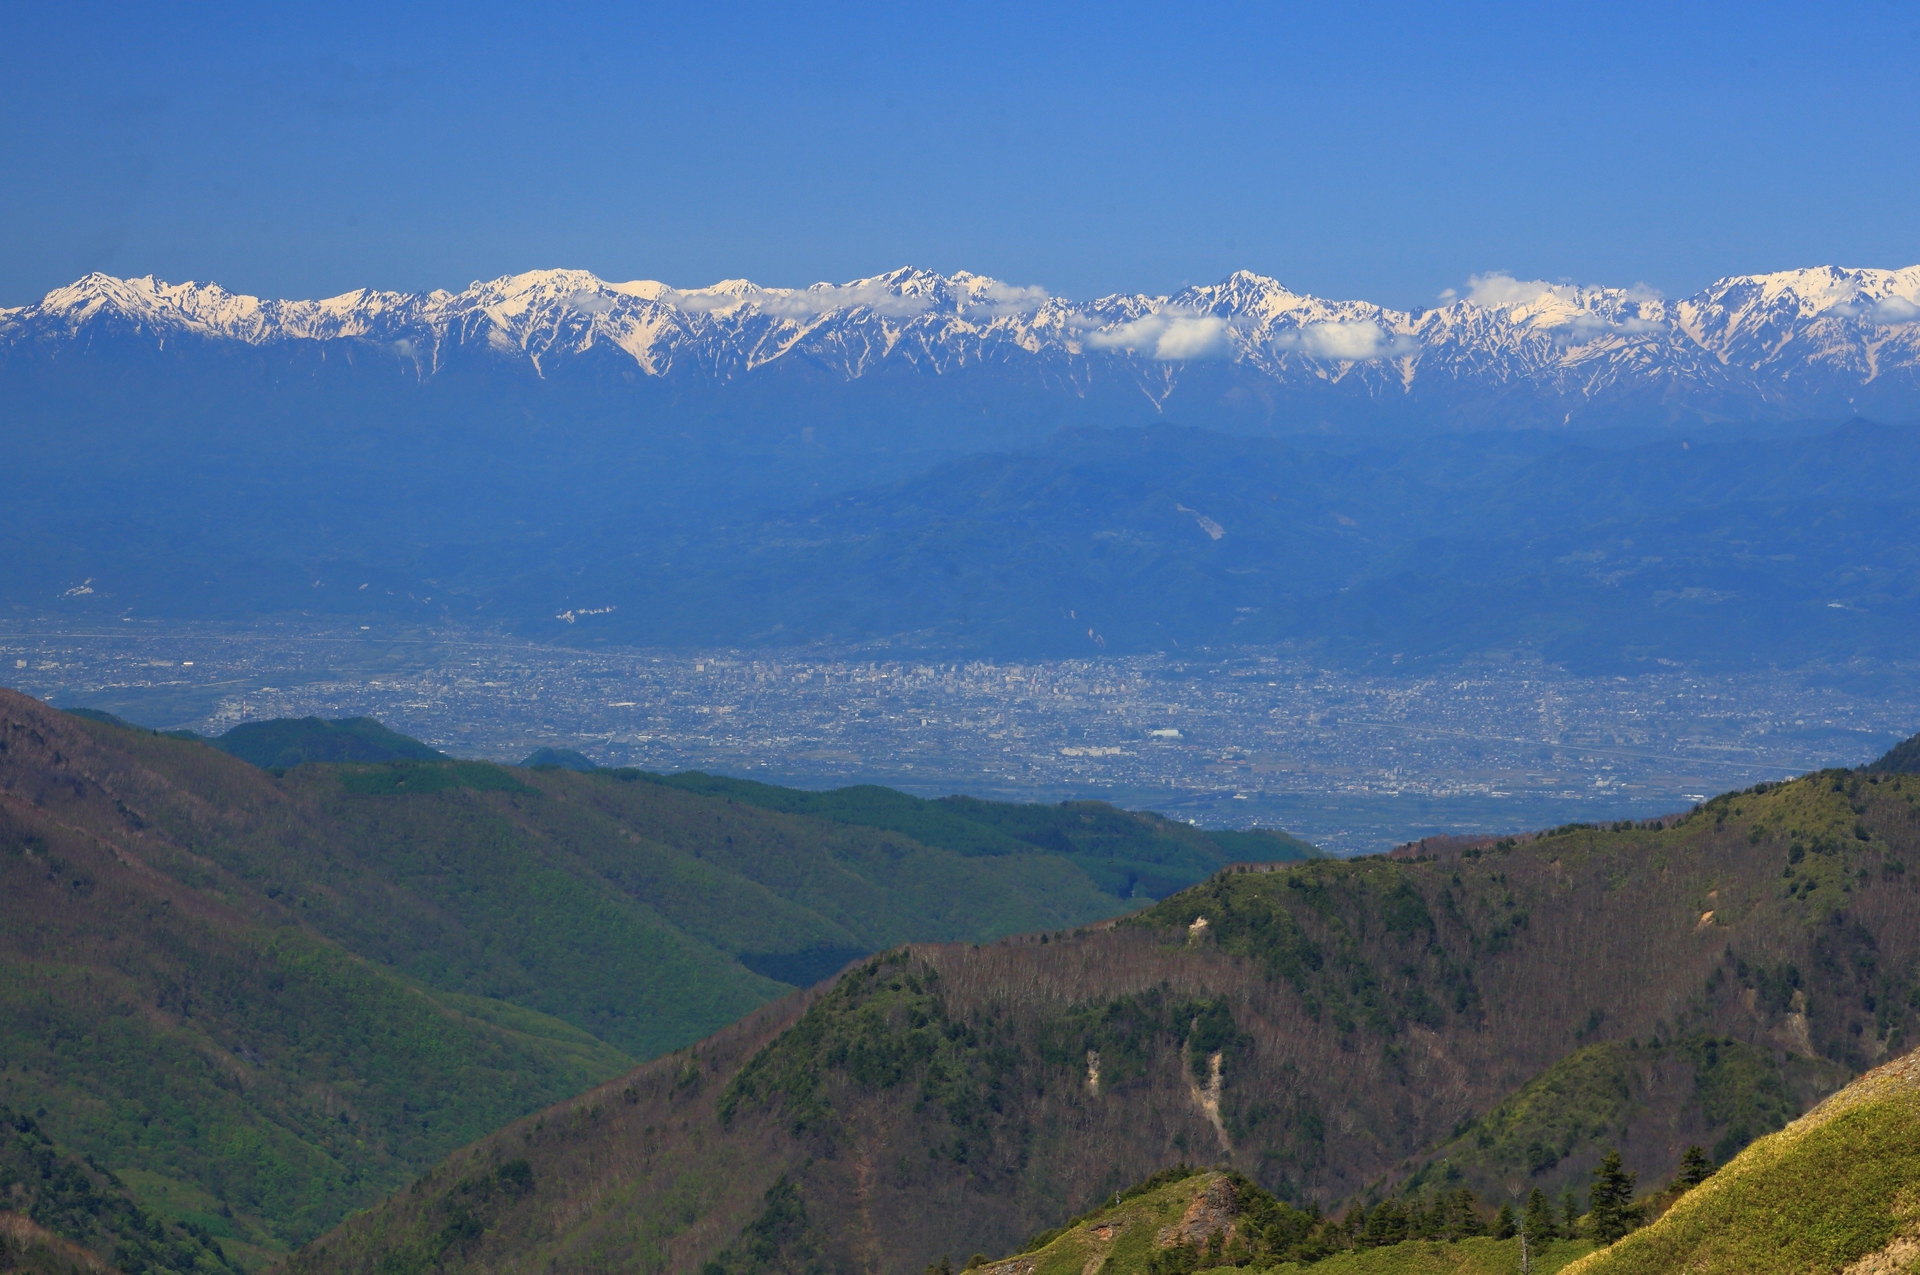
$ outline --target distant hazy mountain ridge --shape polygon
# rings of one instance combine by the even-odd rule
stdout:
[[[1695,295],[1672,302],[1644,289],[1587,287],[1487,276],[1436,308],[1409,310],[1304,295],[1250,271],[1167,295],[1118,294],[1080,303],[965,272],[949,276],[907,268],[847,283],[768,289],[740,279],[683,291],[656,281],[608,282],[582,270],[536,271],[473,284],[460,293],[359,290],[319,301],[262,300],[212,285],[90,275],[26,307],[0,311],[0,353],[55,349],[109,335],[167,342],[186,338],[260,346],[291,342],[354,343],[429,378],[469,354],[521,365],[541,377],[600,356],[644,377],[726,383],[776,364],[798,364],[846,381],[893,369],[934,376],[995,365],[1083,397],[1098,382],[1124,382],[1159,405],[1187,381],[1200,380],[1210,398],[1240,385],[1388,402],[1424,400],[1477,416],[1496,411],[1543,420],[1557,407],[1567,419],[1596,404],[1720,416],[1786,415],[1909,405],[1920,382],[1920,265],[1895,270],[1822,267],[1721,279]],[[1234,373],[1223,387],[1204,365],[1220,365]]]
[[[1552,658],[1623,669],[1654,659],[1841,659],[1908,648],[1920,407],[1920,265],[1899,271],[1819,269],[1726,279],[1687,299],[1485,276],[1437,309],[1408,311],[1302,295],[1247,272],[1166,296],[1119,295],[1078,303],[975,275],[905,270],[844,284],[773,290],[737,280],[692,290],[550,270],[428,294],[360,291],[321,301],[266,301],[203,285],[91,276],[0,317],[0,430],[13,480],[0,515],[0,606],[20,615],[244,620],[274,614],[493,624],[550,637],[688,646],[889,641],[1014,657],[1300,640],[1385,657],[1533,644]]]

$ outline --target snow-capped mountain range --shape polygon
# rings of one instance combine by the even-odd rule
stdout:
[[[1897,270],[1823,267],[1722,279],[1691,297],[1672,301],[1643,289],[1587,287],[1486,275],[1434,308],[1411,311],[1305,295],[1249,271],[1164,296],[1125,294],[1080,303],[966,272],[949,276],[907,268],[853,282],[784,290],[735,280],[683,291],[655,281],[611,283],[579,270],[536,271],[426,294],[361,290],[318,301],[261,300],[212,285],[91,274],[29,306],[0,310],[0,358],[58,351],[108,336],[162,345],[187,339],[264,346],[345,342],[387,353],[426,379],[475,354],[546,377],[582,358],[613,359],[649,378],[735,382],[766,369],[799,364],[849,382],[889,369],[939,376],[980,368],[1018,371],[1070,392],[1118,379],[1162,406],[1187,383],[1263,383],[1294,403],[1301,395],[1557,421],[1603,405],[1706,418],[1861,412],[1920,416],[1920,265]]]

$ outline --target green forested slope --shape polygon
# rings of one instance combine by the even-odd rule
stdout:
[[[1609,1145],[1648,1188],[1672,1179],[1689,1144],[1732,1150],[1913,1039],[1920,1007],[1920,779],[1826,771],[1725,796],[1660,825],[1572,827],[1437,859],[1315,860],[1220,875],[1116,923],[981,945],[915,945],[857,965],[830,987],[771,1007],[696,1046],[463,1149],[420,1187],[346,1223],[293,1259],[296,1275],[396,1275],[541,1264],[572,1269],[697,1270],[773,1243],[827,1268],[912,1270],[977,1251],[1004,1254],[1178,1160],[1229,1166],[1290,1205],[1336,1210],[1390,1196],[1474,1189],[1486,1205],[1582,1187]],[[486,1187],[504,1164],[527,1163],[524,1196]],[[1455,1264],[1354,1269],[1485,1269],[1464,1240]]]
[[[189,1219],[164,1219],[141,1207],[120,1178],[94,1163],[63,1152],[31,1116],[0,1103],[0,1270],[77,1271],[102,1269],[107,1261],[125,1275],[238,1275],[245,1267],[222,1246],[220,1235],[232,1239],[230,1219],[218,1216],[207,1219],[211,1226]]]
[[[871,951],[915,938],[988,940],[1009,932],[1073,926],[1129,907],[1065,856],[1019,842],[1010,853],[974,857],[875,827],[781,812],[623,775],[428,759],[258,768],[199,742],[66,714],[0,691],[0,1100],[37,1114],[53,1136],[100,1161],[167,1217],[219,1218],[229,1251],[251,1260],[312,1235],[456,1147],[514,1118],[708,1032]]]
[[[1893,774],[1920,774],[1920,735],[1915,735],[1896,745],[1862,770],[1870,773]]]
[[[543,746],[523,760],[519,765],[529,768],[548,766],[580,771],[590,771],[600,768],[592,759],[573,749]]]
[[[444,755],[422,742],[393,731],[371,718],[326,719],[308,717],[243,723],[216,737],[204,738],[204,743],[256,766],[288,768],[308,762],[373,762],[404,759],[439,759]],[[88,720],[139,730],[133,723],[99,710],[81,708],[68,710]],[[193,739],[202,738],[189,731],[166,732],[174,738]]]
[[[431,992],[301,925],[293,909],[201,854],[193,837],[170,837],[140,811],[162,812],[152,787],[134,783],[125,758],[95,746],[90,728],[9,695],[0,724],[0,1101],[37,1121],[51,1136],[125,1178],[144,1201],[173,1218],[195,1217],[239,1258],[255,1260],[307,1237],[405,1180],[420,1165],[515,1115],[621,1070],[626,1056],[573,1027],[514,1006]],[[186,742],[161,742],[216,759],[215,771],[242,785],[270,780],[238,762]]]
[[[377,721],[364,717],[336,720],[309,718],[242,723],[209,742],[214,747],[257,766],[288,768],[309,762],[372,762],[402,759],[436,759],[443,755],[419,741],[390,730]]]
[[[1779,1128],[1848,1074],[1832,1060],[1802,1057],[1790,1051],[1702,1031],[1669,1039],[1610,1041],[1580,1049],[1560,1060],[1480,1117],[1465,1123],[1453,1138],[1428,1154],[1401,1189],[1417,1190],[1441,1183],[1463,1183],[1491,1198],[1517,1198],[1538,1187],[1556,1201],[1568,1190],[1583,1194],[1595,1162],[1614,1147],[1640,1161],[1667,1164],[1676,1150],[1699,1144],[1717,1164],[1756,1138]]]

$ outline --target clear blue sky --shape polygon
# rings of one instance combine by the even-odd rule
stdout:
[[[1421,305],[1476,271],[1690,291],[1718,275],[1828,262],[1894,266],[1920,262],[1920,3],[1757,4],[871,5],[278,6],[59,5],[4,0],[0,19],[0,304],[19,304],[88,270],[214,280],[265,295],[320,296],[359,286],[459,288],[475,278],[558,264],[691,286],[737,275],[776,285],[847,279],[903,264],[978,271],[1078,298],[1116,290],[1165,290],[1247,267],[1321,294]]]

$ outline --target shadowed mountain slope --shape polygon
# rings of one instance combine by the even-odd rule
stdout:
[[[444,760],[444,755],[417,740],[392,731],[369,717],[332,720],[309,717],[300,719],[281,719],[241,724],[208,741],[212,746],[259,767],[289,768],[309,762],[381,762],[399,760]]]
[[[915,1270],[948,1254],[1009,1251],[1175,1160],[1221,1162],[1286,1200],[1331,1205],[1409,1182],[1450,1183],[1444,1151],[1487,1184],[1482,1199],[1507,1190],[1517,1143],[1522,1185],[1557,1193],[1583,1182],[1604,1148],[1584,1132],[1546,1163],[1526,1164],[1529,1145],[1577,1120],[1627,1120],[1607,1135],[1645,1181],[1671,1175],[1688,1143],[1756,1135],[1908,1041],[1920,1023],[1920,873],[1920,782],[1826,771],[1720,798],[1665,826],[1575,827],[1442,859],[1313,861],[1220,875],[1119,924],[972,946],[911,945],[851,969],[834,986],[774,1005],[702,1043],[498,1132],[448,1159],[417,1186],[308,1247],[291,1262],[300,1274],[592,1267],[686,1271],[772,1233],[834,1270]],[[500,1175],[524,1163],[525,1192],[503,1190]]]
[[[523,767],[532,768],[547,766],[584,772],[598,769],[598,763],[576,750],[564,748],[541,747],[520,763]]]
[[[446,760],[446,756],[420,741],[393,731],[369,717],[327,720],[311,716],[298,719],[273,719],[239,724],[220,736],[204,737],[189,731],[167,731],[168,737],[200,741],[258,767],[287,769],[308,762],[378,762],[398,760]],[[138,732],[145,729],[112,713],[85,707],[64,710],[85,719]]]
[[[1920,735],[1916,735],[1896,745],[1863,769],[1867,772],[1885,774],[1920,774]]]
[[[1321,646],[1345,659],[1442,657],[1522,646],[1582,669],[1636,668],[1651,659],[1795,662],[1860,651],[1903,660],[1915,598],[1920,430],[1855,424],[1790,438],[1608,439],[1609,447],[1532,434],[1381,442],[1240,438],[1179,427],[1068,431],[1028,451],[957,459],[922,475],[752,521],[685,529],[664,539],[610,532],[574,549],[585,568],[567,577],[584,605],[619,606],[594,631],[657,642],[744,644],[886,636],[954,650],[1055,655],[1182,650],[1210,644],[1292,642]]]

